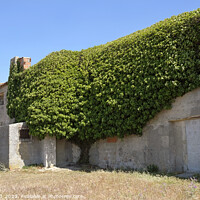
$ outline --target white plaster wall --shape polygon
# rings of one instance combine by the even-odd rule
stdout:
[[[23,123],[19,123],[17,124],[13,124],[9,126],[9,167],[10,169],[21,168],[24,166],[24,162],[21,158],[21,157],[19,153],[19,130],[23,125]]]
[[[56,166],[56,138],[54,137],[50,137],[48,134],[42,141],[42,146],[41,151],[42,162],[45,167],[51,167]]]

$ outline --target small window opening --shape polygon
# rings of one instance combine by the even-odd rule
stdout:
[[[29,129],[27,128],[21,128],[19,131],[20,135],[20,139],[25,140],[30,140],[31,138],[31,136],[29,134]]]

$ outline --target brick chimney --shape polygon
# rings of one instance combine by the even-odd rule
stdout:
[[[31,58],[29,57],[21,57],[23,58],[19,58],[18,61],[20,62],[20,66],[22,66],[23,70],[24,70],[28,69],[31,65]]]
[[[29,57],[23,57],[19,58],[18,56],[15,57],[10,60],[10,63],[18,64],[17,63],[19,60],[20,66],[22,66],[23,71],[24,70],[28,69],[31,65],[31,58]]]

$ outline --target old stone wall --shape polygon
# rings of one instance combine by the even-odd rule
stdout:
[[[17,124],[13,124],[9,125],[9,168],[13,169],[16,168],[22,168],[23,166],[27,166],[33,164],[39,164],[43,163],[42,156],[42,141],[39,141],[36,137],[32,137],[29,139],[20,139],[19,134],[19,130],[22,128],[26,127],[26,124],[24,123],[15,123]]]
[[[154,119],[150,120],[144,128],[143,130],[143,134],[141,137],[133,135],[125,137],[125,138],[112,141],[108,140],[101,140],[97,142],[91,147],[90,152],[90,163],[104,168],[108,167],[115,168],[129,168],[136,169],[145,168],[148,166],[153,164],[158,166],[161,171],[185,171],[187,168],[187,143],[185,129],[185,125],[184,118],[186,118],[197,115],[200,115],[200,88],[188,93],[183,96],[176,99],[172,106],[172,109],[168,110],[164,110],[155,116]]]
[[[62,140],[57,140],[56,145],[56,165],[59,167],[66,167],[68,165],[77,163],[80,157],[80,148],[77,146],[69,142],[65,139],[60,139]]]
[[[30,139],[20,139],[20,135],[19,130],[22,128],[26,128],[26,123],[15,123],[17,124],[12,124],[5,126],[1,126],[0,129],[0,163],[3,163],[5,166],[11,168],[9,169],[21,168],[25,166],[36,164],[42,164],[46,167],[51,167],[56,165],[56,138],[47,136],[44,140],[39,140],[37,137],[31,136]]]
[[[103,168],[145,169],[150,165],[157,165],[161,171],[171,172],[172,171],[180,172],[185,171],[200,171],[200,148],[198,148],[200,144],[200,88],[197,89],[182,96],[176,99],[173,104],[171,110],[164,110],[147,123],[143,130],[143,134],[141,137],[136,135],[131,135],[121,139],[116,137],[112,138],[108,138],[104,140],[100,140],[93,144],[90,150],[90,163]],[[80,148],[64,139],[60,140],[47,136],[42,142],[35,137],[33,137],[29,140],[25,141],[19,139],[19,128],[26,126],[25,123],[19,123],[0,127],[0,161],[11,168],[16,168],[32,164],[44,164],[44,166],[49,167],[56,165],[60,167],[64,167],[70,164],[75,163],[79,160],[80,154]]]
[[[0,163],[3,163],[7,168],[9,165],[9,126],[2,126],[4,127],[0,127]]]

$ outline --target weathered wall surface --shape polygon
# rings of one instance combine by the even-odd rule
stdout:
[[[171,125],[169,135],[169,158],[170,158],[169,163],[170,163],[169,166],[171,170],[171,171],[175,171],[179,172],[186,171],[187,169],[186,163],[187,159],[187,145],[185,127],[185,121],[174,121],[176,122],[172,122]]]
[[[13,169],[16,168],[21,168],[24,166],[30,165],[33,164],[40,164],[43,162],[42,157],[42,141],[40,141],[35,137],[30,138],[32,139],[26,140],[20,140],[19,135],[19,131],[22,127],[26,127],[25,123],[15,123],[17,124],[13,124],[9,125],[9,168]]]
[[[187,158],[185,163],[186,163],[187,170],[190,172],[200,172],[200,119],[192,119],[194,120],[189,120],[185,121],[186,140],[187,141],[186,150],[187,148],[186,154],[186,158]]]
[[[54,137],[50,137],[48,134],[41,142],[41,152],[40,150],[41,154],[42,164],[46,167],[51,167],[56,166],[56,138]]]
[[[108,140],[101,140],[95,143],[90,150],[90,163],[104,168],[108,167],[117,168],[129,168],[138,169],[147,167],[149,165],[153,164],[158,166],[160,170],[165,171],[182,171],[186,170],[187,158],[187,149],[185,131],[185,122],[173,121],[170,120],[176,120],[185,118],[196,115],[200,115],[200,88],[188,93],[183,96],[176,99],[172,106],[172,109],[168,110],[164,110],[157,115],[154,119],[150,120],[144,128],[142,137],[137,136],[133,135],[118,140],[113,142],[108,142]]]
[[[45,139],[40,141],[37,137],[31,136],[31,138],[29,139],[20,139],[20,135],[19,130],[22,128],[26,128],[26,123],[15,123],[17,124],[12,124],[5,126],[1,126],[0,129],[0,163],[3,163],[5,166],[11,168],[9,169],[21,168],[24,166],[26,166],[34,164],[42,164],[46,167],[49,167],[56,166],[56,138],[47,136]]]
[[[66,167],[68,165],[77,163],[78,159],[79,161],[80,153],[80,148],[77,146],[69,142],[65,139],[60,139],[62,140],[57,140],[56,145],[56,165],[59,167]]]
[[[0,87],[0,93],[4,93],[4,105],[0,105],[0,126],[4,126],[6,125],[14,122],[14,120],[9,118],[8,114],[7,116],[7,111],[6,107],[7,103],[7,97],[6,99],[7,90],[8,86],[7,85],[3,85],[5,86]]]
[[[144,127],[142,136],[131,135],[122,139],[116,138],[109,138],[105,140],[101,140],[92,145],[90,152],[90,163],[105,168],[109,167],[114,168],[122,168],[143,169],[152,164],[157,165],[161,171],[174,171],[178,172],[187,171],[200,171],[200,148],[198,148],[200,144],[200,120],[198,117],[192,118],[192,116],[200,115],[200,88],[188,93],[182,97],[177,98],[173,104],[171,110],[164,110],[161,112]],[[34,136],[30,141],[23,141],[19,139],[19,129],[25,125],[25,123],[19,123],[17,124],[11,124],[7,126],[0,127],[0,161],[11,168],[17,168],[26,165],[43,163],[46,167],[55,166],[64,167],[72,163],[76,163],[80,156],[80,150],[76,145],[72,144],[64,139],[60,140],[47,136],[44,140],[40,141]]]
[[[51,137],[47,136],[45,139],[40,141],[37,137],[32,137],[29,139],[20,139],[19,130],[22,128],[26,128],[26,123],[15,123],[17,124],[12,124],[5,126],[1,126],[0,129],[0,162],[1,162],[11,169],[20,168],[33,164],[42,164],[46,167],[51,167],[56,165],[56,141],[55,137]]]
[[[3,163],[7,168],[9,165],[9,126],[2,126],[4,127],[0,127],[0,163]]]

